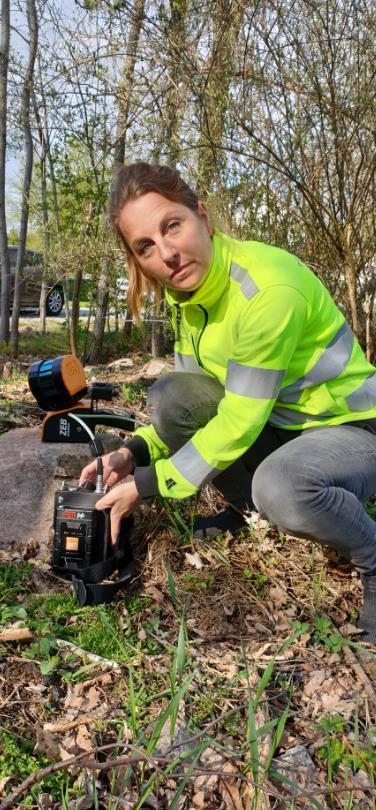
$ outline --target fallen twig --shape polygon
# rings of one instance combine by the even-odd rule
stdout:
[[[80,656],[83,656],[94,663],[102,665],[107,667],[115,671],[121,671],[121,666],[118,662],[108,659],[102,657],[93,653],[91,653],[76,645],[66,640],[62,639],[57,639],[56,643],[58,647],[64,647],[69,649],[73,652]]]
[[[27,627],[21,628],[17,626],[12,626],[4,629],[0,631],[0,642],[3,641],[9,642],[12,641],[17,641],[31,639],[32,635],[31,631]]]
[[[90,714],[85,714],[74,720],[62,722],[50,723],[46,723],[42,729],[51,733],[58,733],[67,731],[81,725],[88,725],[92,722],[98,721],[98,715]]]
[[[344,655],[347,661],[352,667],[356,673],[363,685],[367,697],[371,704],[376,707],[376,693],[374,689],[370,679],[361,665],[352,649],[346,644],[343,649]]]

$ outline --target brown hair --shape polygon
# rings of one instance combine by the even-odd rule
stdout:
[[[120,168],[118,173],[110,200],[109,209],[110,219],[125,249],[129,274],[129,284],[128,297],[133,316],[139,321],[139,313],[145,296],[151,289],[156,295],[158,303],[160,299],[161,286],[156,280],[145,277],[136,259],[125,240],[119,228],[119,217],[124,206],[127,202],[150,192],[155,192],[172,201],[186,206],[195,212],[199,211],[199,203],[198,196],[181,177],[179,173],[175,168],[140,161]]]

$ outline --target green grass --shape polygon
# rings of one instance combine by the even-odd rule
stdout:
[[[122,396],[125,401],[126,405],[131,406],[135,405],[141,407],[141,408],[145,407],[146,403],[147,390],[145,386],[142,382],[135,382],[131,383],[124,383],[120,384],[120,389]]]
[[[56,318],[56,321],[49,321],[45,335],[40,334],[38,321],[27,331],[21,331],[19,335],[19,348],[18,355],[20,359],[33,357],[37,359],[57,356],[61,354],[67,354],[71,351],[69,330],[65,321]],[[121,331],[106,330],[104,335],[100,363],[104,363],[122,356],[130,352],[144,349],[147,332],[147,328],[132,327],[131,337],[125,341]],[[89,355],[93,340],[92,330],[93,326],[93,319],[89,333],[86,329],[86,318],[79,321],[77,336],[78,355],[82,359]],[[4,357],[11,357],[10,346],[0,341],[0,355]]]
[[[136,809],[145,806],[151,793],[156,796],[170,778],[176,785],[168,807],[176,808],[198,761],[199,752],[208,747],[224,750],[237,765],[242,775],[258,783],[257,796],[268,790],[273,756],[278,756],[284,731],[293,718],[299,696],[294,672],[281,672],[279,662],[284,659],[283,653],[297,641],[302,633],[310,632],[310,643],[329,654],[336,652],[343,657],[343,644],[353,644],[336,633],[329,618],[315,608],[309,622],[296,622],[294,631],[280,646],[272,641],[271,659],[258,667],[258,679],[253,687],[253,664],[242,645],[231,661],[237,665],[230,676],[228,671],[205,666],[205,647],[196,647],[196,637],[190,635],[186,621],[187,607],[216,589],[214,567],[175,573],[165,558],[165,589],[171,598],[160,604],[139,593],[128,594],[109,605],[80,608],[68,592],[35,593],[32,576],[37,566],[26,563],[0,564],[0,624],[22,620],[32,629],[33,639],[18,645],[2,645],[3,661],[9,654],[34,660],[33,671],[40,667],[40,680],[60,698],[43,703],[40,723],[61,716],[67,685],[91,679],[95,671],[87,656],[59,646],[58,639],[65,639],[87,651],[118,662],[123,667],[113,684],[111,696],[104,691],[104,701],[117,709],[98,720],[92,728],[97,744],[109,742],[119,746],[118,754],[126,753],[121,744],[125,729],[131,732],[133,747],[148,752],[151,758],[158,752],[162,728],[172,741],[180,710],[184,711],[186,735],[197,736],[192,742],[190,755],[182,761],[179,751],[172,751],[158,768],[144,763],[124,769],[124,792],[130,785],[137,795]],[[321,768],[326,774],[326,807],[337,808],[335,788],[343,783],[343,774],[364,771],[372,784],[376,766],[374,743],[376,730],[358,719],[356,710],[350,719],[323,717],[316,731],[324,741],[317,753]],[[0,779],[12,773],[13,779],[5,789],[5,794],[29,774],[48,764],[43,756],[33,752],[33,727],[19,737],[12,731],[19,726],[5,720],[0,738]],[[20,806],[35,808],[41,792],[50,793],[63,809],[70,801],[77,802],[81,793],[74,777],[60,772],[32,791]],[[259,598],[268,593],[269,580],[250,564],[244,571],[242,586],[253,590]],[[110,774],[100,776],[98,806],[115,807],[114,780]],[[357,805],[349,789],[342,796],[345,810],[355,810]],[[224,557],[228,546],[212,543],[222,565],[231,563]],[[267,733],[271,735],[271,753],[265,760],[262,741]],[[267,709],[264,725],[259,728],[258,711],[266,703]],[[319,798],[310,800],[309,806],[323,810]],[[321,574],[316,588],[322,593],[323,583]],[[311,580],[313,603],[318,601],[314,595],[315,580]]]

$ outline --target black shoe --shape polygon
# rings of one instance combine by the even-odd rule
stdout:
[[[207,537],[215,538],[216,536],[229,532],[234,536],[243,531],[248,532],[249,526],[245,518],[231,507],[228,507],[220,513],[204,518],[197,518],[194,523],[193,530],[193,537],[200,539]]]
[[[362,637],[361,635],[360,640],[376,646],[376,574],[372,574],[368,575],[362,575],[361,579],[363,586],[363,604],[360,610],[358,619],[357,626],[364,631]]]

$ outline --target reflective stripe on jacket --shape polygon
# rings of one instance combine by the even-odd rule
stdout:
[[[222,234],[213,236],[213,258],[210,270],[202,285],[187,299],[172,289],[167,291],[167,298],[172,307],[176,337],[175,352],[176,370],[207,373],[217,378],[224,386],[225,394],[219,405],[217,415],[174,455],[168,458],[168,450],[151,426],[135,432],[147,442],[158,491],[163,497],[182,498],[190,496],[244,453],[253,443],[266,423],[288,430],[300,430],[376,417],[376,372],[367,360],[344,317],[319,279],[297,258],[283,250],[257,242],[240,242]]]

